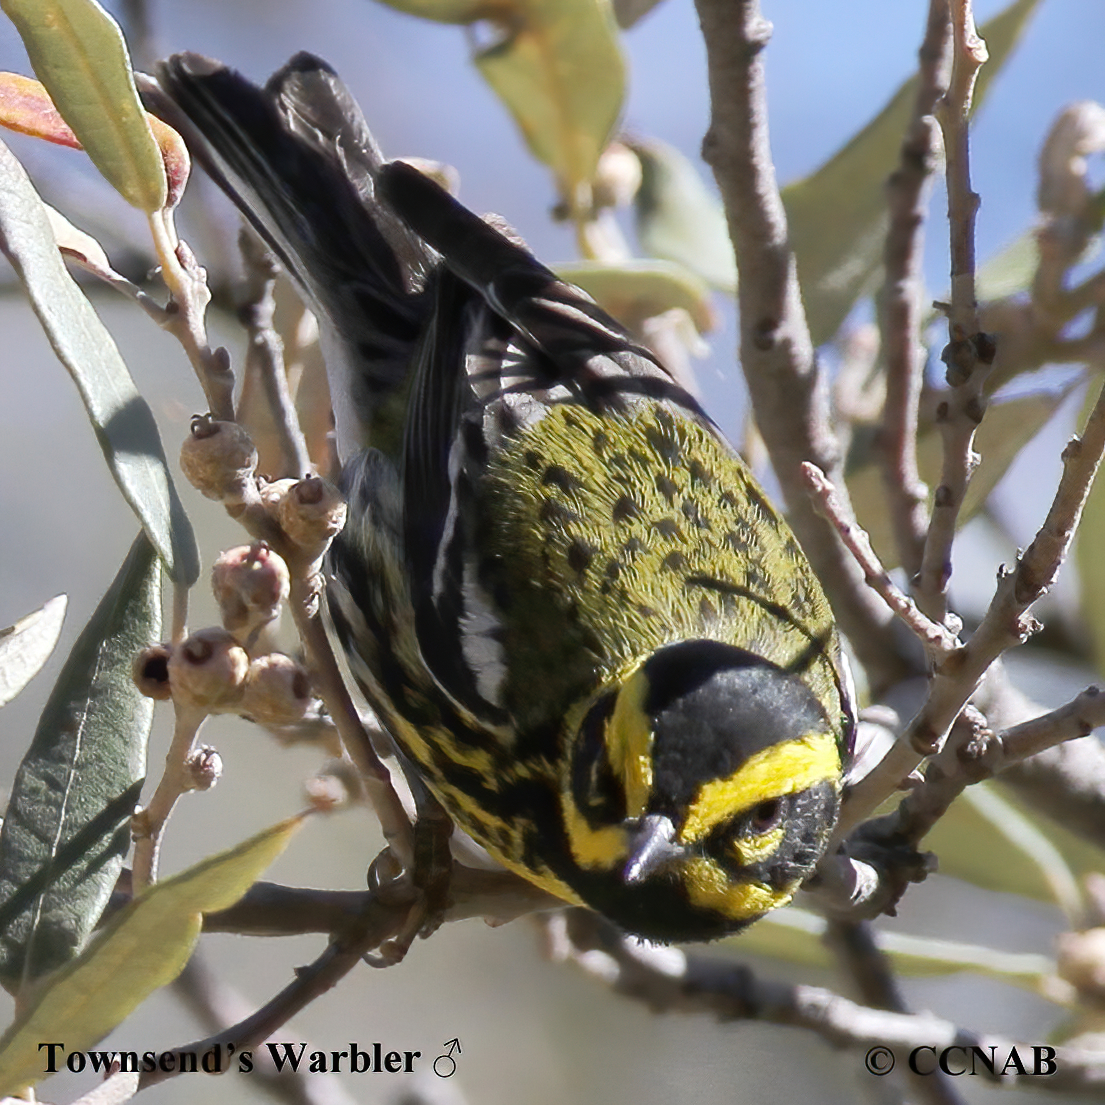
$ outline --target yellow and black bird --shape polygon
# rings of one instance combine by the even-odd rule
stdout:
[[[318,313],[333,394],[350,521],[329,556],[328,604],[357,681],[386,729],[457,824],[509,869],[567,901],[590,905],[630,932],[666,942],[722,937],[789,900],[820,858],[837,815],[853,719],[846,669],[826,598],[790,530],[716,426],[658,362],[580,290],[564,283],[492,220],[478,218],[410,164],[384,161],[353,98],[325,62],[300,53],[260,89],[233,71],[196,55],[177,55],[162,68],[160,84],[186,117],[205,163],[279,255]]]

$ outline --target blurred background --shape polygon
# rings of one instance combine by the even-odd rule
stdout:
[[[570,970],[545,961],[536,931],[523,921],[495,930],[475,921],[444,927],[395,970],[359,969],[287,1027],[282,1037],[336,1050],[353,1041],[436,1056],[454,1036],[462,1042],[455,1078],[423,1087],[432,1100],[490,1105],[603,1102],[650,1105],[693,1094],[701,1103],[852,1102],[872,1085],[859,1054],[834,1052],[810,1035],[762,1025],[718,1025],[703,1016],[656,1016]],[[510,118],[471,64],[472,40],[461,28],[419,21],[366,0],[195,0],[146,4],[155,51],[200,50],[261,79],[300,48],[326,57],[352,88],[386,154],[423,156],[456,166],[467,205],[504,215],[547,263],[575,258],[572,232],[549,217],[557,198],[550,174],[527,153]],[[0,779],[11,779],[60,662],[129,548],[137,525],[115,490],[77,397],[5,266],[0,280],[0,507],[0,625],[7,625],[62,591],[70,596],[63,639],[50,666],[0,716]],[[762,8],[776,29],[767,54],[772,142],[781,182],[812,172],[878,111],[914,66],[926,2],[765,0]],[[1037,150],[1056,113],[1072,100],[1105,99],[1105,6],[1096,0],[1043,0],[976,122],[972,154],[973,183],[983,200],[978,225],[979,255],[989,256],[1033,225]],[[161,869],[172,872],[299,809],[302,780],[319,766],[317,754],[280,749],[256,727],[232,718],[215,720],[202,735],[225,759],[225,774],[213,792],[185,797],[170,824]],[[631,74],[623,126],[634,135],[661,138],[694,159],[709,118],[704,53],[692,4],[666,0],[623,36]],[[994,522],[977,522],[957,548],[956,600],[968,613],[988,600],[997,563],[1030,538],[1046,508],[1079,399],[1075,395],[1021,458],[996,494]],[[936,877],[907,896],[894,927],[1045,953],[1062,923],[1058,910]],[[203,397],[178,346],[129,304],[96,291],[94,301],[160,422],[167,453],[173,457]],[[37,181],[52,181],[51,201],[115,252],[146,249],[144,221],[121,202],[79,154],[13,138],[11,144]],[[909,981],[908,1001],[970,1026],[1038,1043],[1061,1021],[1061,1010],[1010,985],[965,975]],[[288,883],[358,888],[382,842],[369,814],[359,808],[307,826],[269,874]],[[266,999],[321,950],[322,939],[250,940],[214,935],[202,943],[208,961],[252,1003]],[[731,308],[718,301],[720,324],[698,374],[708,409],[735,438],[741,434],[744,406]],[[105,1048],[162,1050],[206,1035],[170,994],[160,993],[105,1042]],[[142,1095],[150,1103],[263,1100],[254,1078],[232,1074],[218,1081],[180,1077]],[[206,561],[243,538],[219,507],[181,486]],[[1093,675],[1032,661],[1017,668],[1026,690],[1050,705],[1063,701]],[[927,281],[936,296],[948,283],[944,197],[938,189],[927,239]],[[390,1103],[412,1089],[404,1076],[364,1075],[343,1080],[352,1101]],[[829,973],[755,958],[756,969],[782,978],[839,986]],[[11,24],[0,17],[0,69],[31,72]],[[227,254],[236,223],[225,208],[214,223],[226,232],[191,240],[198,253]],[[89,1077],[62,1076],[41,1088],[42,1100],[68,1102],[92,1085]],[[149,757],[151,777],[159,771],[169,731],[161,716]],[[227,318],[213,320],[214,339],[240,351],[241,337]],[[996,1091],[962,1078],[958,1087],[969,1100],[988,1101]],[[215,620],[202,580],[192,622]],[[1001,0],[978,0],[979,22],[1005,7]],[[739,939],[710,953],[741,958]],[[1076,593],[1065,580],[1056,602],[1077,603]],[[1016,1100],[1043,1100],[1042,1093],[1017,1090]]]

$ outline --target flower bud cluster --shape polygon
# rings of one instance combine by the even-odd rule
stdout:
[[[141,693],[155,699],[172,699],[179,715],[198,723],[209,714],[236,713],[270,729],[282,740],[304,739],[302,733],[317,731],[320,716],[307,667],[274,645],[275,627],[292,590],[292,571],[313,583],[320,559],[345,522],[346,506],[334,486],[319,478],[269,480],[257,472],[258,454],[249,435],[239,424],[205,415],[194,418],[179,457],[184,475],[206,497],[219,501],[253,533],[269,538],[222,552],[213,565],[212,586],[223,624],[197,630],[183,640],[146,647],[133,661],[133,678]],[[184,789],[207,790],[217,782],[223,766],[216,750],[206,745],[191,748],[184,765],[188,779]],[[328,790],[318,800],[320,805],[340,805],[341,796]]]
[[[275,526],[288,541],[286,555],[299,557],[309,564],[318,560],[345,523],[346,506],[335,487],[314,474],[303,479],[270,480],[257,473],[258,454],[247,432],[237,423],[214,420],[210,415],[196,416],[181,451],[181,467],[188,480],[206,497],[220,501],[237,516],[245,507],[259,507],[267,517],[267,523]]]
[[[293,658],[269,646],[266,632],[277,619],[289,593],[289,572],[283,560],[262,541],[225,551],[214,563],[212,583],[224,625],[199,629],[176,645],[156,645],[142,651],[134,662],[134,679],[142,693],[154,698],[172,698],[177,705],[191,707],[204,714],[234,712],[264,725],[277,728],[295,725],[305,717],[313,702],[310,677],[305,667]]]

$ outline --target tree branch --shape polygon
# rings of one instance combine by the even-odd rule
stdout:
[[[890,220],[884,251],[884,283],[877,300],[882,352],[886,366],[886,393],[880,437],[883,473],[891,521],[902,566],[911,579],[920,571],[928,523],[927,492],[917,468],[918,406],[923,379],[924,359],[921,332],[925,306],[922,302],[924,227],[939,148],[936,122],[932,114],[947,85],[950,36],[948,0],[931,0],[924,40],[919,52],[918,85],[913,117],[901,148],[899,165],[886,183]]]
[[[841,487],[841,448],[831,432],[827,388],[818,367],[801,301],[794,256],[788,243],[786,220],[770,154],[763,64],[760,55],[772,30],[754,0],[696,0],[707,52],[712,109],[711,123],[703,144],[703,156],[713,169],[722,196],[739,266],[740,357],[758,424],[791,512],[791,524],[832,600],[839,622],[877,689],[901,679],[909,668],[893,633],[889,613],[867,589],[856,566],[830,527],[816,515],[804,492],[800,465],[804,460],[814,463]]]

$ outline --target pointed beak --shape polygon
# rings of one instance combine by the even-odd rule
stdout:
[[[670,818],[659,814],[650,814],[641,819],[633,835],[627,860],[623,870],[623,881],[628,884],[640,883],[685,854],[685,847],[675,842],[675,826]]]

